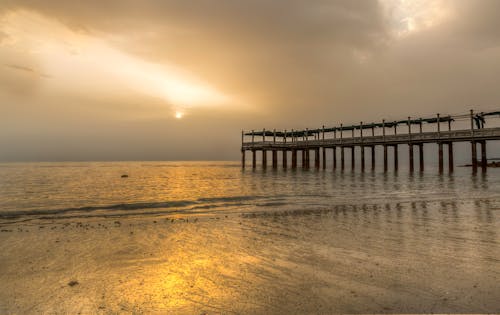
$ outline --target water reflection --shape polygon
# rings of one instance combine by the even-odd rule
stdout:
[[[420,201],[375,203],[337,204],[326,208],[273,211],[257,211],[220,217],[183,217],[158,219],[126,220],[117,225],[106,221],[95,221],[80,225],[69,223],[62,234],[62,224],[48,224],[53,228],[39,229],[35,226],[23,227],[37,230],[26,239],[18,239],[17,244],[3,249],[17,255],[0,260],[3,280],[15,272],[18,276],[9,278],[5,290],[0,295],[1,301],[12,301],[15,286],[23,286],[24,298],[16,299],[21,313],[37,302],[33,310],[42,312],[52,310],[93,312],[100,309],[113,312],[240,313],[423,312],[477,312],[498,310],[498,290],[500,251],[498,205],[487,198],[470,201]],[[81,285],[72,291],[63,285],[37,287],[37,278],[47,278],[58,284],[76,277]],[[36,265],[16,265],[9,263],[16,257],[29,262],[36,258]],[[84,304],[81,299],[92,292],[98,303]],[[14,306],[7,303],[4,310],[15,310]],[[37,250],[27,245],[31,242],[37,243]],[[51,246],[55,240],[59,240],[58,247]],[[27,274],[35,282],[27,282]],[[9,232],[12,238],[19,232]]]
[[[109,218],[111,212],[101,211],[102,216],[38,219],[0,222],[0,280],[4,284],[0,294],[0,313],[152,313],[294,313],[305,314],[328,313],[365,313],[498,312],[500,308],[500,217],[500,184],[498,176],[470,176],[458,170],[453,175],[392,173],[313,171],[309,170],[283,171],[241,170],[237,167],[218,167],[208,169],[198,166],[127,166],[132,180],[125,182],[118,178],[125,165],[105,168],[111,175],[95,182],[90,191],[103,190],[105,204],[135,204],[146,199],[154,207],[165,200],[190,202],[188,207],[152,208],[147,216],[134,207],[117,217]],[[67,190],[50,178],[43,190],[54,189],[52,204],[65,205]],[[15,204],[11,196],[25,197],[8,188],[2,194],[3,205]],[[69,182],[82,178],[81,171],[66,171],[77,178],[70,180],[59,174],[55,178]],[[78,186],[72,183],[75,196],[85,195]],[[18,185],[24,181],[9,176],[11,184]],[[118,192],[109,192],[109,184],[122,190]],[[79,285],[67,286],[70,280],[77,280]],[[49,174],[42,170],[36,177]]]

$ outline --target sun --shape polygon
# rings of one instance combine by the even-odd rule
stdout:
[[[175,114],[175,118],[180,119],[184,116],[184,113],[180,112],[181,111],[176,111]]]

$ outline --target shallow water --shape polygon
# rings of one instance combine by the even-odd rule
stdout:
[[[142,214],[201,213],[273,211],[279,210],[328,209],[333,205],[367,205],[429,201],[489,200],[493,203],[500,199],[500,169],[490,169],[488,173],[472,176],[469,168],[457,168],[453,175],[440,175],[433,169],[411,175],[406,170],[396,173],[320,170],[241,170],[240,165],[234,162],[98,162],[92,163],[20,163],[0,164],[0,218],[48,218],[107,216],[122,216]]]
[[[487,174],[471,175],[468,168],[457,168],[454,174],[439,175],[431,168],[422,174],[338,171],[326,170],[241,170],[237,162],[124,162],[120,163],[62,163],[0,164],[0,278],[3,288],[0,292],[0,313],[114,313],[118,312],[225,313],[343,313],[500,312],[500,169],[490,169]]]

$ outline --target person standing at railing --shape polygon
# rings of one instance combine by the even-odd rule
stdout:
[[[482,111],[480,114],[476,114],[474,118],[475,124],[476,122],[477,129],[483,129],[485,124],[485,120],[483,116],[483,115]]]

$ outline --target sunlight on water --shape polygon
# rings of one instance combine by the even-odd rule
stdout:
[[[468,168],[460,168],[452,175],[439,175],[431,168],[423,174],[336,171],[328,170],[241,170],[236,162],[135,162],[131,163],[63,163],[1,164],[0,215],[0,280],[4,284],[0,296],[0,313],[149,313],[154,312],[192,314],[233,313],[343,313],[495,312],[500,310],[500,234],[500,174],[496,168],[472,177]]]
[[[393,173],[320,170],[277,170],[241,170],[238,163],[217,162],[123,162],[119,163],[45,163],[23,164],[0,164],[0,216],[31,214],[50,214],[87,216],[120,214],[124,215],[148,212],[167,214],[174,211],[185,213],[198,212],[271,210],[307,207],[328,207],[335,204],[400,202],[427,200],[440,200],[500,197],[500,169],[491,169],[489,173],[472,176],[469,168],[458,168],[454,174],[439,175],[433,168],[422,174],[418,173],[411,175],[404,171]]]

